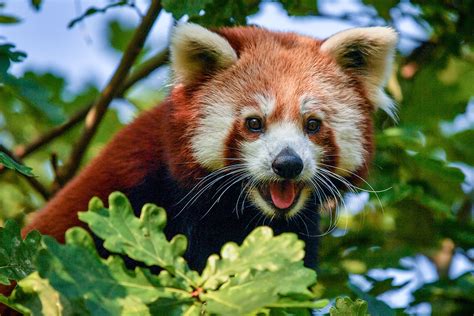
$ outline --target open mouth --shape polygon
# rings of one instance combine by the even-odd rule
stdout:
[[[283,212],[289,212],[298,201],[304,184],[300,182],[300,183],[290,180],[282,180],[284,181],[272,182],[261,186],[257,189],[264,200],[268,203],[275,207],[278,211]]]

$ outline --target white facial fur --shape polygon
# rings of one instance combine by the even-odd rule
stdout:
[[[365,101],[346,81],[342,69],[352,66],[345,53],[359,46],[367,60],[362,69],[353,69],[365,78],[361,83],[371,104],[376,108],[381,108],[394,117],[393,104],[383,91],[383,86],[390,69],[397,37],[395,32],[388,28],[365,28],[345,31],[331,37],[322,43],[320,50],[323,54],[332,56],[341,67],[329,75],[323,71],[316,71],[311,83],[306,82],[309,91],[316,92],[320,99],[312,99],[304,95],[300,97],[300,104],[302,119],[309,113],[322,120],[333,133],[339,159],[335,172],[346,177],[361,167],[365,163],[366,152],[364,146],[364,119],[367,113],[363,113],[360,107]],[[216,88],[200,100],[201,111],[191,141],[194,158],[204,167],[211,171],[217,170],[225,166],[225,151],[226,143],[237,119],[241,119],[247,115],[270,116],[277,106],[274,97],[267,94],[259,94],[254,97],[260,107],[259,111],[251,107],[237,110],[242,104],[238,94],[247,93],[243,83],[237,80],[231,82],[221,82],[221,88]],[[324,157],[324,148],[313,143],[304,132],[301,124],[288,118],[264,127],[265,131],[257,139],[247,140],[238,145],[249,174],[256,180],[267,181],[278,179],[271,166],[274,159],[284,148],[289,147],[295,151],[303,161],[305,167],[296,180],[309,180],[314,176]],[[199,26],[191,24],[185,24],[177,27],[172,39],[171,52],[172,67],[178,82],[187,85],[199,79],[208,65],[199,58],[195,58],[197,51],[210,53],[214,60],[216,69],[226,69],[239,62],[237,55],[225,38]],[[265,213],[270,216],[274,215],[274,210],[259,194],[257,190],[252,190],[251,195],[254,203]],[[294,215],[302,208],[311,192],[305,186],[288,216]],[[290,79],[278,93],[294,93],[298,84]],[[321,112],[321,104],[327,111]]]
[[[210,170],[215,170],[224,167],[224,158],[225,142],[232,127],[235,120],[234,105],[224,98],[214,96],[213,100],[209,100],[209,104],[204,106],[204,114],[197,127],[191,144],[195,158],[205,167]]]
[[[313,177],[317,168],[317,163],[324,153],[322,148],[314,144],[304,133],[301,126],[290,120],[278,122],[265,127],[265,132],[256,140],[243,142],[241,145],[241,152],[247,169],[252,176],[253,181],[267,183],[270,181],[282,180],[275,173],[272,168],[272,164],[277,155],[286,148],[291,148],[302,159],[304,167],[301,173],[295,180],[298,181],[310,181]],[[256,188],[252,188],[250,194],[251,199],[259,208],[263,213],[270,217],[275,216],[275,210],[261,195]],[[275,102],[274,98],[263,95],[257,95],[255,99],[259,105],[261,114],[265,117],[270,116],[275,109]],[[292,209],[284,215],[288,218],[293,216],[303,208],[311,193],[307,187],[304,187],[301,192],[295,204]],[[249,110],[244,116],[248,117],[252,115],[255,110]]]
[[[300,123],[287,119],[266,126],[264,133],[254,140],[242,141],[239,147],[246,170],[256,182],[266,183],[282,179],[273,172],[272,163],[277,155],[284,149],[288,147],[295,151],[303,161],[304,167],[301,173],[295,180],[307,182],[313,179],[325,155],[324,148],[312,142],[305,133]],[[226,141],[234,125],[236,118],[243,120],[247,117],[258,116],[269,117],[276,108],[276,103],[273,97],[263,94],[253,96],[260,108],[248,107],[243,108],[240,113],[236,112],[234,104],[222,94],[217,93],[205,98],[205,111],[197,127],[192,146],[195,157],[204,166],[210,170],[217,170],[224,167],[224,153]],[[359,127],[363,115],[356,106],[357,98],[350,95],[334,92],[332,100],[325,100],[325,105],[331,107],[333,111],[332,115],[327,115],[319,109],[323,101],[306,96],[300,98],[301,117],[305,117],[309,113],[325,122],[334,132],[336,144],[340,152],[339,163],[335,172],[341,175],[345,176],[354,171],[363,164],[364,150],[362,143],[362,132]],[[265,214],[270,217],[275,215],[275,210],[260,194],[257,189],[253,188],[250,193],[251,200]],[[304,187],[293,207],[285,216],[290,217],[296,214],[303,208],[311,193],[309,187]]]
[[[312,178],[316,169],[316,162],[323,153],[323,149],[311,142],[307,136],[303,132],[301,127],[292,122],[279,122],[267,127],[266,131],[257,140],[248,142],[243,142],[241,150],[246,166],[255,179],[262,180],[281,180],[272,170],[272,163],[278,154],[284,149],[288,147],[294,150],[303,161],[304,166],[303,170],[296,180],[308,180]]]
[[[281,180],[272,169],[272,163],[278,154],[283,150],[288,147],[295,151],[302,160],[304,165],[302,172],[295,180],[309,181],[313,177],[317,167],[317,162],[323,154],[323,149],[313,143],[306,137],[301,128],[292,122],[279,122],[268,127],[265,133],[258,140],[251,142],[244,142],[242,145],[242,154],[244,158],[245,164],[255,180],[265,183],[274,180]],[[275,210],[262,197],[257,189],[251,189],[251,197],[253,201],[266,215],[270,217],[275,215]],[[285,215],[290,218],[303,208],[310,195],[310,191],[305,187],[301,193],[292,209]]]

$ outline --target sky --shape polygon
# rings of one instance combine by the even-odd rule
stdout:
[[[11,41],[16,44],[18,49],[28,53],[28,57],[24,62],[14,65],[12,73],[20,75],[25,69],[46,70],[51,68],[67,77],[72,89],[80,88],[80,84],[90,81],[96,82],[99,86],[103,86],[114,70],[120,56],[104,45],[105,33],[105,25],[104,20],[120,19],[131,24],[137,24],[139,19],[138,15],[133,9],[125,8],[110,9],[106,14],[97,14],[87,18],[81,23],[71,28],[67,28],[68,23],[92,6],[102,7],[109,2],[105,0],[44,0],[42,8],[39,12],[32,9],[27,0],[7,2],[6,13],[14,13],[24,21],[20,24],[14,25],[0,25],[0,35],[2,40]],[[325,38],[339,31],[356,26],[336,19],[307,17],[289,17],[278,3],[265,3],[261,7],[259,12],[248,19],[249,23],[259,24],[273,30],[286,31],[293,31],[318,38]],[[169,35],[172,25],[171,15],[165,12],[161,14],[150,35],[148,41],[156,51],[166,46],[169,39]],[[326,13],[357,12],[361,8],[358,1],[347,0],[327,1],[320,1],[320,9]],[[412,23],[403,20],[399,23],[417,36],[424,37],[424,31],[419,29]],[[413,42],[402,39],[400,46],[405,51],[410,51],[414,46]],[[147,0],[137,0],[141,12],[146,12]]]
[[[109,2],[105,0],[45,0],[42,9],[38,12],[31,8],[28,1],[9,0],[4,13],[13,13],[24,21],[19,25],[0,25],[0,41],[14,42],[18,49],[28,53],[28,58],[22,63],[14,64],[12,72],[18,76],[28,69],[43,72],[52,70],[67,78],[71,92],[80,89],[85,82],[92,82],[103,87],[119,62],[120,55],[105,45],[105,20],[118,19],[136,25],[140,19],[136,11],[126,8],[111,9],[105,14],[95,14],[72,28],[67,28],[68,23],[91,6],[102,7]],[[264,3],[257,14],[248,18],[248,22],[279,31],[292,31],[318,38],[325,38],[337,32],[357,25],[330,18],[298,17],[289,17],[278,3]],[[435,279],[433,266],[425,257],[420,257],[406,259],[406,265],[413,267],[409,272],[394,271],[371,271],[372,276],[383,278],[394,275],[396,285],[410,279],[410,284],[404,290],[384,295],[382,299],[394,307],[405,306],[410,299],[410,292],[422,283]],[[167,46],[173,23],[170,13],[162,12],[147,41],[155,53]],[[320,11],[330,14],[344,12],[357,12],[361,8],[359,0],[319,0]],[[413,37],[426,38],[426,32],[408,19],[400,19],[397,26]],[[460,123],[450,127],[455,129],[463,124],[474,126],[474,104],[464,116],[457,118]],[[402,37],[399,46],[400,51],[406,54],[414,48],[416,43]],[[453,268],[452,275],[458,274],[470,266],[459,258]],[[353,213],[361,209],[360,204],[368,197],[363,194],[359,199],[352,197]],[[158,77],[148,83],[159,87],[166,78],[166,73],[162,72]],[[147,0],[137,0],[137,4],[142,13],[146,10]],[[368,285],[355,275],[352,280],[362,287]],[[421,306],[420,312],[429,311],[429,306]],[[472,183],[474,183],[474,172],[470,172]]]

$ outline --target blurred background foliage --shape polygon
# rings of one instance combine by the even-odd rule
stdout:
[[[360,192],[347,195],[346,207],[324,216],[322,231],[328,232],[322,239],[318,276],[319,282],[314,290],[326,299],[344,294],[369,301],[369,312],[375,316],[399,313],[430,313],[442,315],[458,314],[471,315],[474,311],[474,225],[473,220],[474,174],[474,51],[474,0],[389,1],[363,0],[358,11],[327,13],[316,0],[281,0],[281,5],[288,15],[321,17],[344,21],[356,26],[391,25],[397,29],[401,37],[416,42],[415,49],[397,55],[396,64],[387,89],[399,106],[399,124],[395,123],[382,113],[377,116],[377,154],[368,180]],[[0,36],[0,150],[33,169],[35,178],[0,166],[0,226],[7,217],[24,221],[26,216],[42,206],[49,197],[68,180],[60,174],[81,132],[85,114],[100,94],[101,88],[92,83],[84,83],[79,91],[71,92],[67,80],[56,72],[28,71],[18,77],[9,72],[12,63],[21,63],[28,53],[15,46],[15,40]],[[226,25],[246,25],[249,16],[258,12],[262,2],[257,0],[204,0],[184,1],[162,0],[162,7],[177,20],[186,19],[211,27]],[[130,86],[117,97],[138,112],[156,104],[166,95],[167,85],[150,89],[139,81],[157,69],[166,68],[166,51],[158,51],[148,43],[140,54],[129,78]],[[106,18],[108,10],[135,10],[141,14],[134,1],[109,1],[106,6],[89,8],[69,25],[73,28],[91,15],[102,14],[106,32],[105,43],[117,53],[122,53],[137,27],[119,20]],[[121,117],[120,107],[113,107],[107,113],[82,162],[89,161],[127,120]],[[0,25],[21,23],[21,17],[8,10],[8,1],[0,1]],[[425,37],[417,38],[399,24],[401,18],[409,19],[426,33]],[[31,6],[40,13],[44,0],[31,0]],[[396,301],[402,291],[408,292],[409,298],[405,304]],[[454,269],[462,262],[464,269]]]

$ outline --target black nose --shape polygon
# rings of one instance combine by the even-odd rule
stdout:
[[[280,176],[286,179],[290,179],[294,178],[300,174],[303,169],[303,162],[296,152],[290,148],[285,148],[280,152],[274,160],[272,164],[272,168],[275,173]]]

